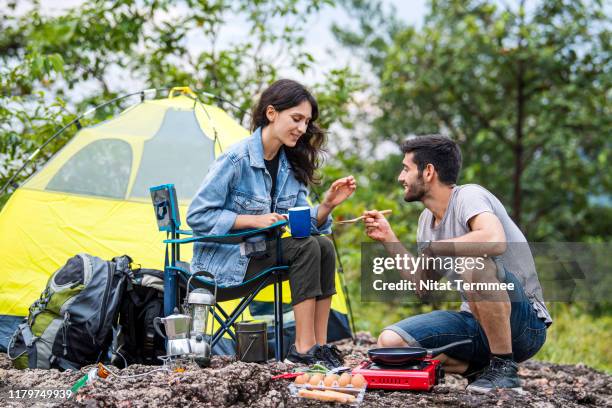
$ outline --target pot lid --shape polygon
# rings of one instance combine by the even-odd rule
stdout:
[[[202,288],[198,288],[189,293],[188,302],[190,304],[210,305],[211,306],[215,304],[215,297],[211,292],[207,290]]]

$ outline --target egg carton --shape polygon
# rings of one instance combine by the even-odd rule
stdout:
[[[323,391],[328,390],[342,393],[351,395],[356,398],[351,402],[343,403],[337,401],[334,403],[345,405],[355,406],[359,406],[362,402],[364,398],[366,387],[358,388],[351,386],[342,387],[338,386],[324,386],[321,381],[320,385],[302,384],[297,384],[293,383],[289,384],[289,389],[290,393],[293,397],[307,399],[299,395],[299,390],[316,390]]]

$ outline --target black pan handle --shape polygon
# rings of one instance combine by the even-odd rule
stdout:
[[[473,340],[469,339],[467,339],[447,344],[447,345],[432,349],[427,349],[427,353],[426,358],[430,358],[438,355],[448,350],[457,346],[462,345],[471,344]]]

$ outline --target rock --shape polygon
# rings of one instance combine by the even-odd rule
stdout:
[[[58,406],[115,407],[222,407],[227,406],[264,408],[323,407],[332,405],[290,397],[288,386],[290,380],[270,381],[271,376],[289,371],[289,367],[283,363],[272,362],[265,364],[243,363],[232,357],[213,357],[210,368],[201,368],[194,364],[185,365],[185,372],[151,372],[159,367],[135,365],[122,370],[113,370],[119,377],[110,377],[83,388],[79,392],[75,401],[62,401]],[[583,365],[559,365],[541,362],[530,361],[520,364],[520,374],[525,392],[521,394],[505,391],[485,395],[471,394],[465,391],[466,381],[458,375],[447,375],[445,383],[435,387],[432,392],[389,392],[370,390],[365,395],[362,407],[387,408],[399,406],[447,407],[451,406],[484,408],[501,406],[546,408],[558,406],[588,406],[597,407],[612,406],[612,376],[597,371]],[[45,406],[49,405],[17,402],[4,403],[10,390],[46,388],[51,389],[68,389],[88,370],[60,372],[56,370],[14,370],[6,354],[0,354],[0,406]],[[355,346],[350,339],[336,343],[345,356],[345,365],[354,366],[366,359],[368,349],[374,347],[376,339],[365,333],[357,333]]]

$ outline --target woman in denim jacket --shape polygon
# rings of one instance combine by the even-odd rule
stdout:
[[[289,208],[308,205],[308,186],[318,182],[315,172],[319,164],[324,134],[315,122],[318,117],[318,106],[316,100],[304,86],[292,80],[279,80],[266,89],[254,109],[252,117],[252,136],[234,145],[213,163],[188,210],[187,222],[197,235],[221,235],[233,230],[263,228],[287,217]],[[335,367],[343,363],[336,347],[327,345],[327,328],[332,296],[335,292],[335,251],[329,239],[320,235],[331,233],[331,211],[355,192],[356,184],[352,175],[335,181],[325,195],[322,203],[310,208],[312,236],[305,238],[282,238],[283,261],[289,266],[288,276],[296,325],[296,339],[287,356],[289,362],[311,364],[319,360]],[[206,270],[214,274],[221,285],[235,285],[254,276],[263,269],[273,266],[275,261],[275,244],[270,242],[267,250],[270,255],[261,259],[252,259],[241,255],[238,246],[212,243],[195,243],[192,265],[192,271]]]

